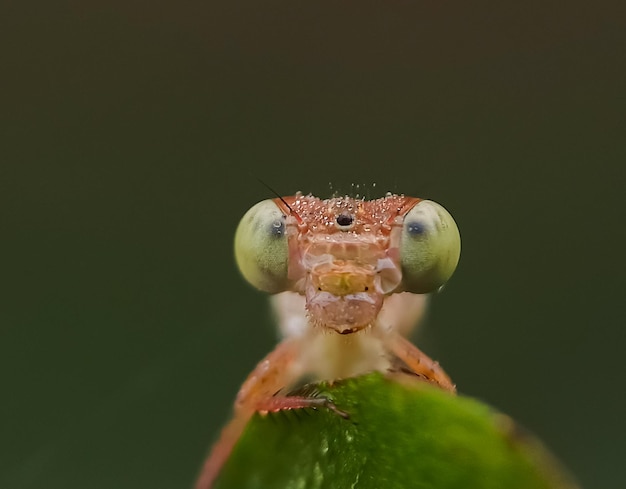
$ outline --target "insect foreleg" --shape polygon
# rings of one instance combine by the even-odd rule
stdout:
[[[387,348],[391,353],[405,364],[411,372],[440,387],[451,392],[456,392],[456,387],[451,381],[449,377],[437,362],[433,360],[420,350],[407,339],[398,334],[391,334],[385,340]]]
[[[201,471],[200,476],[196,482],[195,489],[210,489],[222,466],[227,459],[253,413],[259,410],[264,411],[272,398],[277,392],[293,383],[300,375],[296,360],[299,356],[300,345],[298,341],[288,339],[282,342],[260,362],[248,377],[238,392],[234,409],[234,417],[222,431],[219,439],[213,448]]]

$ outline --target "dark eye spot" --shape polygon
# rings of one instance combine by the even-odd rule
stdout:
[[[354,219],[352,215],[345,213],[341,213],[336,217],[336,221],[338,225],[343,227],[350,226],[353,222]]]
[[[282,219],[277,219],[272,222],[271,229],[271,234],[275,237],[280,237],[284,235],[285,231],[285,225],[284,218],[280,218]]]
[[[426,228],[423,223],[416,221],[407,224],[407,229],[408,233],[414,236],[418,236],[423,234],[426,230]]]

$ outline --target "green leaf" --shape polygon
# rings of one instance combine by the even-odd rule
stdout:
[[[533,438],[521,432],[508,417],[494,412],[487,406],[473,399],[453,395],[421,382],[401,383],[375,373],[332,384],[321,383],[314,386],[314,396],[329,398],[339,410],[349,413],[347,420],[329,408],[285,410],[263,415],[258,413],[252,418],[215,484],[216,489],[338,489],[345,488],[368,489],[451,489],[498,488],[515,489],[572,488],[576,487],[544,448]]]

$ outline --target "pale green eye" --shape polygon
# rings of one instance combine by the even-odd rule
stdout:
[[[402,269],[402,288],[406,291],[416,293],[426,293],[435,291],[445,283],[452,275],[458,262],[460,254],[460,235],[454,219],[442,206],[432,201],[424,200],[415,205],[406,215],[404,219],[400,249],[400,254]]]
[[[261,290],[272,293],[284,291],[288,285],[288,242],[286,233],[285,216],[272,200],[263,200],[248,210],[239,223],[235,236],[235,255],[237,264],[242,274],[250,284]]]

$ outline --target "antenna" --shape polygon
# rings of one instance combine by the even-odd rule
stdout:
[[[297,220],[300,224],[304,223],[302,219],[291,207],[278,192],[265,182],[258,177],[255,177],[259,183],[260,183],[265,187],[273,194],[288,208],[290,212]]]

